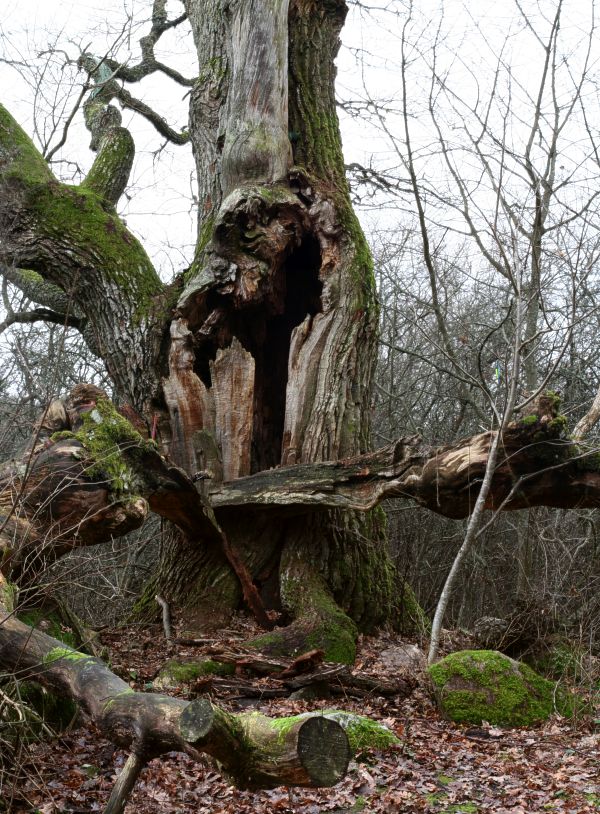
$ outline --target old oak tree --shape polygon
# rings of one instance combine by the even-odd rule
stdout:
[[[35,563],[78,546],[100,542],[140,526],[150,510],[171,522],[154,578],[136,607],[139,615],[156,612],[155,594],[163,595],[192,631],[246,602],[267,630],[253,645],[273,655],[323,648],[329,661],[353,661],[356,633],[387,621],[407,630],[419,622],[417,607],[388,557],[380,500],[402,495],[449,517],[466,517],[474,506],[494,431],[433,449],[414,436],[372,453],[369,446],[370,397],[378,313],[369,251],[349,200],[334,96],[335,60],[346,9],[345,0],[185,0],[185,14],[169,20],[165,0],[154,0],[150,32],[141,40],[141,59],[134,66],[84,53],[79,61],[92,87],[83,108],[96,157],[88,176],[77,187],[61,183],[10,113],[0,106],[0,263],[4,276],[38,305],[36,315],[76,327],[113,378],[115,407],[97,387],[82,385],[48,407],[26,452],[1,470],[0,668],[29,674],[72,695],[115,741],[131,747],[131,757],[115,791],[111,810],[119,810],[146,759],[173,749],[214,754],[241,786],[282,784],[327,785],[345,773],[349,747],[339,724],[319,716],[278,727],[266,719],[230,716],[206,701],[191,703],[133,691],[96,659],[74,652],[18,621],[12,609],[13,586],[35,583]],[[142,246],[114,212],[132,167],[134,144],[115,103],[145,115],[164,137],[181,144],[190,140],[197,168],[198,234],[193,264],[168,285],[163,284]],[[597,461],[566,440],[556,398],[542,394],[525,416],[505,428],[486,508],[508,509],[534,505],[594,506],[600,503],[600,474]],[[189,127],[177,133],[126,88],[157,70],[189,88]],[[198,56],[198,77],[186,79],[155,58],[154,47],[165,30],[189,24]]]

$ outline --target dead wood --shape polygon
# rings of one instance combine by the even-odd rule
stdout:
[[[439,514],[456,519],[468,516],[475,503],[495,433],[490,431],[462,439],[450,445],[431,448],[417,436],[405,437],[377,451],[341,460],[281,467],[213,486],[209,491],[210,501],[219,514],[234,507],[293,514],[301,514],[322,509],[369,510],[386,498],[408,498]],[[498,462],[485,508],[492,510],[512,510],[541,505],[565,508],[600,506],[600,475],[594,450],[588,451],[565,437],[566,420],[558,414],[559,399],[545,394],[531,408],[531,414],[511,422],[502,437]]]
[[[353,671],[349,665],[333,663],[320,663],[315,666],[315,660],[322,660],[323,651],[311,651],[294,659],[272,659],[258,654],[236,653],[218,648],[209,648],[206,653],[214,661],[235,666],[236,679],[209,677],[199,679],[194,683],[195,690],[207,686],[217,687],[251,697],[259,697],[271,691],[273,687],[268,688],[238,679],[245,672],[251,672],[262,677],[268,676],[273,683],[279,683],[288,688],[288,692],[276,692],[275,697],[288,694],[292,690],[300,689],[313,685],[327,686],[331,692],[340,694],[373,695],[408,697],[417,686],[417,680],[414,676],[402,675],[394,679],[387,679]]]
[[[72,698],[112,742],[131,750],[131,757],[113,793],[112,811],[120,811],[142,767],[148,760],[171,751],[181,751],[197,759],[202,752],[217,758],[223,772],[241,788],[268,788],[280,785],[322,786],[335,784],[345,774],[350,754],[347,737],[340,726],[322,718],[293,721],[289,728],[263,716],[227,713],[203,698],[192,703],[160,694],[134,692],[127,683],[111,672],[102,661],[69,648],[59,641],[21,622],[0,605],[0,663],[5,672],[18,672],[20,678],[32,680]]]

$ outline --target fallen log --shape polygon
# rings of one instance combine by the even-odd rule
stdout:
[[[181,714],[179,725],[181,733],[187,743],[215,757],[238,787],[247,789],[270,788],[278,785],[299,786],[330,786],[335,784],[346,771],[350,756],[347,738],[339,726],[332,727],[329,720],[318,714],[306,719],[271,719],[259,713],[231,714],[215,706],[207,698],[200,698],[190,703]]]
[[[280,785],[319,786],[333,785],[345,775],[350,755],[347,736],[339,725],[318,715],[305,719],[273,719],[253,713],[230,714],[218,708],[205,698],[190,702],[160,694],[135,692],[128,684],[110,671],[101,660],[77,651],[21,622],[0,605],[0,664],[5,673],[18,673],[20,679],[33,680],[53,690],[71,697],[113,743],[130,750],[130,757],[116,784],[107,810],[113,814],[121,812],[141,770],[150,759],[172,751],[182,751],[197,760],[203,752],[215,758],[221,771],[239,787],[248,789],[269,788]]]
[[[395,680],[391,680],[354,672],[346,665],[324,665],[311,673],[284,680],[285,685],[291,689],[299,689],[316,684],[326,685],[332,694],[347,695],[355,695],[359,697],[365,697],[369,695],[404,698],[409,697],[417,686],[417,680],[411,676],[402,676]]]

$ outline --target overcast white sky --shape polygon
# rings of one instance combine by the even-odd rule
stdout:
[[[124,122],[132,128],[136,139],[137,157],[131,184],[131,201],[122,200],[120,207],[130,226],[137,232],[166,275],[185,266],[194,242],[195,226],[190,194],[193,190],[193,165],[189,148],[170,148],[154,156],[162,142],[153,129],[126,112]],[[136,60],[137,41],[144,29],[122,29],[127,12],[142,20],[150,4],[145,0],[76,0],[4,0],[0,34],[0,55],[30,63],[31,56],[53,44],[75,58],[82,47],[100,54],[121,33],[122,48]],[[479,94],[493,74],[496,54],[507,37],[506,50],[523,92],[534,91],[541,65],[541,50],[517,16],[515,0],[446,0],[439,58],[451,69],[455,86],[466,97]],[[373,0],[367,5],[387,8],[375,22],[358,8],[352,8],[344,34],[345,47],[338,58],[339,98],[372,96],[385,99],[390,110],[400,106],[400,35],[406,4],[405,0]],[[43,111],[66,100],[65,112],[69,110],[69,94],[35,98],[33,78],[24,67],[22,75],[0,62],[1,99],[29,131],[37,119],[42,139],[52,124]],[[398,166],[399,160],[386,139],[363,120],[356,122],[342,116],[346,160],[386,167]],[[186,125],[185,90],[155,76],[140,86],[131,86],[131,91],[155,106],[175,126]],[[576,56],[590,24],[594,0],[565,0],[563,25]],[[425,58],[439,19],[440,0],[418,0],[412,34]],[[182,39],[180,29],[160,42],[167,58],[186,74],[194,74],[193,55],[189,34]],[[84,171],[93,159],[87,147],[89,138],[79,118],[62,158],[76,161]],[[416,70],[411,80],[415,138],[425,145],[429,138],[428,124],[421,124],[416,116],[427,95]],[[553,11],[557,0],[523,0],[536,27],[542,31],[547,24],[543,17]],[[400,128],[399,119],[390,111],[386,122],[393,128]],[[60,57],[46,73],[60,77]],[[362,68],[355,60],[356,48],[365,54]],[[181,4],[170,2],[170,14],[180,14]],[[74,167],[66,163],[59,167],[66,178]],[[389,224],[397,215],[388,213],[380,216]]]

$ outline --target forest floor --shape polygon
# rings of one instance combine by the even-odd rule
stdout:
[[[476,814],[483,811],[499,814],[534,814],[538,812],[600,812],[600,728],[591,717],[574,723],[555,717],[539,728],[517,729],[459,726],[443,720],[435,708],[425,676],[408,699],[373,697],[312,701],[236,697],[235,690],[212,699],[230,710],[255,709],[272,716],[285,716],[309,710],[337,707],[367,715],[387,725],[399,738],[400,744],[385,751],[366,750],[356,755],[344,780],[332,789],[278,789],[254,793],[235,790],[210,765],[202,766],[180,753],[152,761],[141,774],[125,814],[289,814],[377,812]],[[52,740],[28,745],[22,750],[22,773],[17,783],[4,783],[4,802],[12,813],[102,812],[126,755],[87,725],[73,728]],[[112,668],[137,690],[148,690],[160,666],[168,657],[187,658],[198,655],[198,649],[178,646],[168,652],[160,629],[127,629],[102,633]],[[381,636],[362,638],[355,669],[377,676],[394,677],[387,655],[399,644],[396,638]],[[228,648],[248,636],[248,625],[240,620],[239,625],[220,632],[219,641]],[[173,694],[190,697],[190,687],[182,687]],[[269,687],[269,678],[252,679],[258,686]]]

